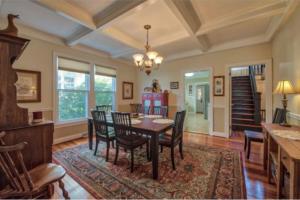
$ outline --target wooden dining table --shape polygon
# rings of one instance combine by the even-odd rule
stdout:
[[[159,135],[169,130],[173,127],[174,123],[160,124],[154,122],[152,121],[156,118],[148,118],[145,116],[141,118],[136,118],[141,121],[140,123],[136,124],[132,124],[132,131],[138,133],[150,136],[151,138],[150,147],[151,147],[152,169],[152,173],[153,179],[158,179],[159,173]],[[93,120],[92,118],[88,118],[88,135],[89,149],[93,149],[93,143],[94,129]],[[113,127],[113,123],[111,115],[107,115],[107,126]]]

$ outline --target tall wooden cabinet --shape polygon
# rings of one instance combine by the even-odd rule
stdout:
[[[15,60],[19,58],[29,42],[29,40],[23,38],[1,34],[0,35],[0,108],[0,132],[5,130],[6,134],[4,141],[8,146],[22,142],[27,142],[27,144],[22,152],[27,169],[29,170],[41,164],[52,162],[52,150],[54,126],[53,122],[49,121],[40,123],[32,124],[28,123],[28,110],[24,108],[20,108],[17,104],[15,84],[17,80],[17,75],[12,66]],[[0,190],[6,183],[6,181],[0,170]]]
[[[168,106],[168,93],[166,92],[163,93],[143,93],[142,96],[142,102],[143,106],[152,108],[150,109],[151,112],[154,110],[152,109],[155,106]]]

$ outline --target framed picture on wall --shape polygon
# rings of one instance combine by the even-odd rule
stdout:
[[[122,94],[123,98],[124,99],[133,99],[133,83],[131,82],[123,82],[122,89],[124,90],[122,91],[123,95]]]
[[[214,96],[224,96],[225,91],[223,90],[225,90],[224,85],[225,85],[224,80],[224,76],[214,76]]]
[[[188,85],[188,92],[189,96],[193,96],[193,85]]]
[[[170,89],[179,89],[179,82],[170,82]]]
[[[17,102],[20,103],[24,103],[41,102],[41,72],[37,71],[26,70],[22,70],[16,69],[16,71],[18,79],[15,85],[16,85],[17,97]]]

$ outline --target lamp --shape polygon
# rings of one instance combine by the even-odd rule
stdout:
[[[288,101],[286,97],[287,94],[294,94],[295,92],[295,91],[290,81],[286,80],[281,80],[283,81],[279,81],[276,88],[274,92],[276,94],[282,94],[283,96],[282,102],[284,111],[283,122],[279,125],[288,127],[290,126],[287,122],[286,118],[287,108],[287,103]]]

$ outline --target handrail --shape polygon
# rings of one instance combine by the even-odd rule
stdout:
[[[261,117],[260,113],[261,107],[261,96],[259,92],[257,92],[256,81],[255,74],[255,70],[253,66],[249,66],[249,76],[251,85],[252,95],[254,103],[254,120],[256,124],[259,124],[261,121]]]

